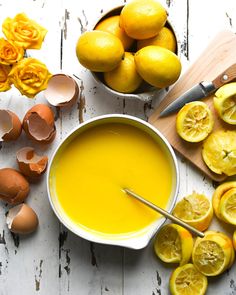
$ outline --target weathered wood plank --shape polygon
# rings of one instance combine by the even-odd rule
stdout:
[[[31,192],[27,201],[35,210],[39,217],[40,226],[36,233],[27,237],[22,237],[10,234],[6,226],[5,219],[5,214],[8,209],[2,202],[0,206],[0,231],[1,235],[0,254],[0,263],[1,267],[0,276],[0,294],[36,294],[55,294],[54,291],[59,289],[58,266],[58,245],[57,241],[58,235],[58,222],[51,210],[47,197],[45,175],[39,182],[31,185]],[[1,1],[1,23],[7,16],[14,17],[15,14],[23,11],[30,17],[48,29],[48,33],[40,50],[27,50],[29,56],[35,57],[46,63],[51,72],[56,72],[59,67],[60,55],[60,40],[59,21],[61,17],[55,7],[52,1],[43,1]],[[27,145],[34,146],[38,152],[45,153],[49,156],[59,140],[58,136],[52,145],[39,148],[38,145],[28,140],[23,133],[17,142],[9,143],[3,143],[1,147],[0,158],[0,167],[16,167],[15,156],[17,149]],[[0,107],[9,109],[16,112],[22,120],[26,111],[35,104],[41,102],[46,102],[42,94],[39,94],[35,100],[32,100],[21,96],[17,90],[13,89],[0,95]],[[58,8],[61,1],[57,1]],[[57,121],[58,132],[60,126]]]
[[[0,204],[0,295],[24,294],[28,295],[39,294],[77,294],[152,295],[168,294],[168,279],[172,269],[161,263],[154,255],[151,242],[146,249],[139,251],[134,251],[117,247],[94,244],[84,240],[67,231],[57,220],[52,211],[47,200],[45,182],[45,177],[37,184],[33,184],[29,198],[27,202],[37,211],[40,219],[40,228],[36,233],[28,237],[23,238],[10,234],[5,225],[5,214],[8,209],[4,204]],[[55,142],[50,146],[41,150],[49,155],[63,137],[82,121],[95,116],[107,113],[127,113],[147,120],[148,115],[163,97],[164,91],[151,103],[147,104],[137,101],[118,98],[108,94],[95,83],[87,70],[83,69],[79,64],[75,55],[75,45],[79,36],[85,29],[92,28],[98,17],[108,10],[117,5],[121,5],[126,2],[121,0],[109,1],[98,1],[88,0],[84,1],[64,0],[57,1],[41,0],[20,1],[14,0],[0,0],[1,17],[0,24],[7,15],[13,17],[15,13],[23,11],[43,25],[49,30],[41,51],[30,50],[29,54],[44,61],[53,73],[64,72],[76,78],[81,91],[78,103],[71,109],[59,111],[55,109],[57,119],[56,123],[58,132]],[[231,28],[235,31],[236,17],[234,0],[223,1],[201,0],[197,1],[189,0],[161,0],[168,8],[170,19],[176,29],[180,45],[182,65],[184,69],[194,60],[215,32],[223,28]],[[178,157],[181,184],[179,193],[179,197],[186,195],[194,189],[211,196],[213,190],[212,183]],[[0,93],[0,108],[8,108],[17,112],[22,120],[27,109],[38,102],[46,102],[42,94],[38,95],[36,100],[31,100],[21,96],[16,90]],[[236,285],[234,276],[236,265],[232,269],[215,280],[210,280],[209,289],[209,294],[236,294]],[[0,167],[16,167],[15,156],[17,149],[30,144],[37,148],[35,144],[29,142],[23,134],[17,143],[2,144],[0,148]],[[221,228],[220,224],[215,220],[211,228]]]
[[[65,20],[66,35],[64,29],[63,40],[63,53],[62,72],[71,75],[77,82],[80,88],[80,94],[77,106],[62,112],[62,138],[73,128],[83,121],[91,117],[106,113],[121,113],[123,109],[123,105],[120,100],[102,91],[95,82],[88,71],[83,68],[78,61],[75,52],[76,43],[81,33],[92,28],[97,20],[106,10],[110,10],[116,3],[107,3],[101,7],[101,3],[96,3],[90,0],[83,6],[78,4],[75,10],[73,1],[64,1]],[[60,235],[67,238],[59,248],[60,258],[60,294],[78,294],[78,289],[83,294],[101,294],[109,292],[109,294],[121,294],[122,290],[122,256],[123,252],[118,248],[97,245],[86,241],[77,237],[69,232],[62,226]],[[122,2],[117,1],[117,6]]]

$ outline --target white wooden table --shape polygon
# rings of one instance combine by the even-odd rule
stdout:
[[[25,237],[20,237],[9,232],[5,223],[5,214],[8,208],[4,203],[0,203],[0,295],[31,295],[35,294],[52,295],[62,294],[79,295],[95,295],[99,294],[122,295],[168,295],[168,281],[172,268],[161,263],[155,256],[152,249],[152,244],[140,251],[134,251],[117,247],[98,245],[82,239],[69,232],[61,225],[52,212],[47,198],[45,176],[39,183],[31,185],[31,192],[27,202],[37,211],[41,225],[35,234]],[[40,59],[45,62],[53,74],[61,72],[79,77],[80,95],[78,103],[73,109],[59,111],[55,109],[57,132],[56,140],[42,151],[50,156],[57,145],[73,127],[77,126],[81,121],[99,115],[109,113],[124,113],[147,119],[148,115],[161,99],[159,98],[148,104],[133,100],[126,100],[109,95],[96,85],[89,72],[80,66],[75,56],[75,44],[80,34],[87,28],[91,28],[95,21],[106,11],[125,2],[118,0],[109,1],[105,0],[98,1],[90,0],[81,1],[69,0],[0,0],[0,25],[7,16],[13,17],[17,12],[24,12],[49,30],[41,50],[34,50],[28,51],[29,55]],[[177,32],[181,50],[181,58],[184,69],[195,59],[208,42],[220,29],[236,29],[236,0],[162,0],[163,4],[167,7],[171,19]],[[194,169],[182,159],[178,158],[181,182],[179,194],[179,199],[194,190],[204,193],[210,197],[213,191],[213,186],[212,182]],[[37,103],[46,101],[40,93],[34,101],[20,95],[17,90],[13,89],[5,93],[0,93],[0,109],[6,108],[14,111],[22,118],[27,110]],[[208,294],[218,294],[231,295],[236,294],[236,263],[233,268],[217,278],[209,280]],[[21,147],[30,145],[38,148],[33,142],[29,142],[23,134],[17,142],[9,143],[3,143],[0,147],[0,167],[16,167],[15,156],[17,150]],[[210,228],[219,228],[219,223],[215,220]],[[79,111],[78,104],[82,105],[84,100],[86,106]]]

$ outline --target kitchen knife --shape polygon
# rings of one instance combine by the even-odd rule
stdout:
[[[211,82],[204,81],[194,86],[179,97],[171,103],[160,113],[159,117],[167,116],[168,115],[174,112],[182,107],[187,103],[194,101],[199,100],[205,97],[206,97],[225,84],[231,81],[236,78],[236,64],[233,64]]]

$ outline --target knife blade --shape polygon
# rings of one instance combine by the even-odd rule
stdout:
[[[190,89],[188,90],[175,100],[171,103],[160,113],[159,117],[163,117],[168,115],[176,111],[181,108],[187,103],[194,101],[199,100],[205,97],[206,97],[225,84],[231,81],[236,78],[236,64],[233,64],[223,72],[214,79],[214,80],[210,82],[206,81],[201,82]]]

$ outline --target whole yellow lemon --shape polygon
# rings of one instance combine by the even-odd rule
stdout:
[[[133,54],[129,52],[125,52],[125,55],[123,59],[118,66],[112,71],[104,73],[104,79],[107,85],[111,88],[119,92],[126,93],[131,93],[135,91],[140,85],[142,83],[142,79],[139,75],[136,70]]]
[[[113,34],[120,39],[123,45],[125,50],[128,50],[132,45],[134,41],[134,40],[128,36],[125,32],[119,25],[120,20],[120,16],[119,15],[115,15],[107,18],[98,23],[98,24],[95,28],[95,30],[98,30],[108,32]]]
[[[163,27],[158,34],[154,37],[147,39],[142,40],[138,40],[137,45],[138,50],[146,46],[153,45],[155,45],[163,47],[173,52],[177,51],[176,50],[176,39],[174,34],[169,28],[165,27]]]
[[[156,36],[164,25],[167,19],[167,13],[163,6],[159,2],[155,0],[133,0],[124,6],[121,12],[120,19],[120,26],[124,29],[128,36],[135,39],[145,39],[150,38]]]
[[[99,72],[105,72],[110,71],[117,67],[121,60],[124,54],[124,48],[119,38],[110,33],[96,30],[92,31],[86,32],[79,37],[76,47],[76,53],[79,61],[83,66],[92,71]]]
[[[153,86],[159,88],[163,88],[168,86],[174,83],[178,79],[181,72],[181,64],[179,59],[176,54],[162,47],[158,46],[152,46],[147,46],[139,50],[135,55],[135,60],[136,68],[141,77],[147,82]]]

